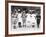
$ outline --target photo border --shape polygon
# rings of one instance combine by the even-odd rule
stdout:
[[[19,1],[5,1],[5,37],[10,36],[19,36],[30,35],[36,35],[45,34],[45,3],[43,2],[31,2]],[[40,4],[41,5],[42,3],[43,7],[43,34],[42,32],[40,33],[32,33],[20,34],[10,34],[9,36],[8,31],[8,3],[21,3],[32,4]]]

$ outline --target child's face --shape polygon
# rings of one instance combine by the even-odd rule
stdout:
[[[24,14],[27,12],[23,11]]]

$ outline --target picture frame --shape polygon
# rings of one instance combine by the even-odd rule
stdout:
[[[5,2],[5,34],[6,36],[23,36],[23,35],[38,35],[38,34],[45,34],[45,3],[44,2],[24,2],[24,1],[7,1],[7,2]],[[15,28],[15,27],[14,28],[15,28],[15,30],[14,29],[12,29],[12,26],[13,26],[13,21],[14,19],[11,19],[14,18],[14,14],[18,14],[18,18],[19,18],[20,15],[19,15],[19,13],[21,14],[22,13],[23,14],[23,12],[25,12],[24,14],[25,14],[24,17],[25,17],[25,15],[27,15],[26,19],[24,18],[25,20],[27,19],[28,20],[28,22],[30,22],[30,23],[28,23],[26,22],[26,25],[24,25],[25,23],[22,23],[22,20],[20,19],[21,21],[19,21],[19,24],[21,24],[22,23],[23,24],[21,28],[21,25],[16,24],[17,27]],[[33,22],[36,22],[32,24],[36,24],[37,23],[37,25],[39,24],[40,25],[40,27],[39,26],[38,27],[37,26],[35,27],[36,26],[31,24],[32,23],[32,20]],[[14,11],[16,11],[17,10],[17,13],[14,13]],[[29,21],[28,19],[30,18],[31,21]],[[28,15],[31,14],[29,18]],[[30,25],[29,26],[27,24],[31,24],[31,26]],[[32,29],[34,29],[34,30],[30,30],[32,28]],[[22,19],[23,19],[23,16],[22,16]],[[40,18],[40,19],[37,19],[37,18]],[[35,21],[33,21],[33,19],[35,20]],[[35,27],[35,28],[32,28],[32,27]],[[35,30],[35,28],[38,28]],[[33,11],[32,13],[31,11]],[[37,14],[38,16],[36,16]],[[37,10],[39,10],[37,11]],[[19,11],[21,11],[19,12]],[[28,13],[28,12],[30,12]],[[34,18],[34,17],[36,17]],[[33,18],[31,19],[31,18]],[[35,19],[36,18],[36,20]],[[40,22],[38,23],[38,22]],[[16,28],[18,28],[16,29]],[[26,12],[25,12],[26,11]],[[37,12],[38,12],[38,13]],[[42,15],[42,16],[41,15]],[[18,20],[18,19],[17,19]],[[36,21],[37,20],[37,21]],[[17,22],[16,22],[17,23]],[[21,23],[20,23],[21,22]],[[40,24],[39,23],[40,23]],[[14,25],[15,26],[15,25]],[[31,27],[31,28],[30,27]],[[38,30],[37,30],[38,29]]]

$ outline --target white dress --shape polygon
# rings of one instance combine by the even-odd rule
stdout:
[[[26,26],[30,26],[31,25],[30,22],[31,21],[30,14],[27,14],[26,22]]]
[[[31,22],[32,20],[31,25],[34,25],[36,28],[37,26],[36,14],[32,14],[31,17],[32,15]]]
[[[18,16],[18,22],[21,22],[21,25],[23,25],[21,15],[23,14],[19,13]]]
[[[26,25],[29,26],[35,25],[36,27],[37,23],[36,21],[35,17],[36,19],[36,14],[27,14]]]

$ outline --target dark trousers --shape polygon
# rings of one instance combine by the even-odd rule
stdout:
[[[21,22],[18,22],[19,28],[22,27],[21,24]]]
[[[41,20],[37,18],[37,27],[39,28],[40,21]]]

